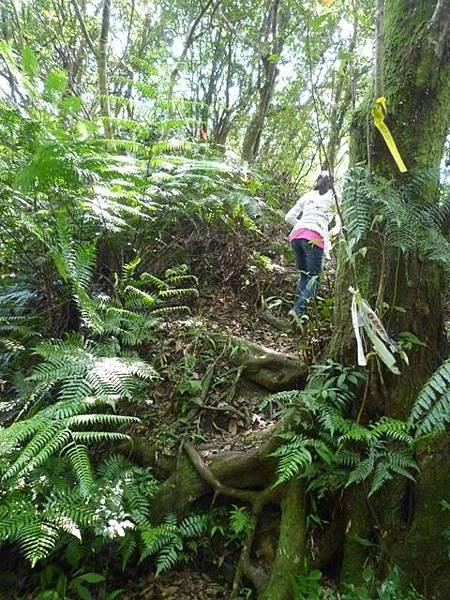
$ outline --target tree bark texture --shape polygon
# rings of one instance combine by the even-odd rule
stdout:
[[[251,119],[245,133],[242,149],[242,156],[243,160],[250,162],[254,161],[258,154],[262,134],[269,107],[273,96],[278,70],[277,64],[283,47],[284,41],[283,37],[286,24],[286,16],[282,11],[280,5],[282,0],[273,0],[269,5],[267,17],[263,25],[264,35],[263,39],[267,42],[270,42],[270,47],[268,52],[260,56],[262,72],[262,81],[259,87],[259,98],[257,107],[255,113]]]
[[[387,122],[408,169],[406,173],[400,174],[383,139],[371,123],[367,140],[367,125],[373,99],[368,100],[355,115],[351,144],[352,164],[370,161],[371,170],[394,180],[398,190],[403,191],[405,196],[424,206],[435,201],[439,177],[439,172],[450,115],[450,73],[448,45],[437,50],[428,28],[436,2],[430,1],[396,0],[385,6],[385,47],[384,86],[389,114]],[[386,324],[394,334],[410,330],[429,347],[414,350],[410,356],[411,365],[404,377],[386,375],[385,383],[389,390],[388,395],[375,403],[379,415],[386,414],[403,418],[408,415],[418,391],[439,362],[442,325],[441,278],[435,264],[426,261],[416,253],[402,255],[400,251],[389,247],[377,233],[372,233],[361,243],[368,248],[365,258],[359,258],[357,264],[358,286],[364,298],[375,305],[378,291],[383,290],[383,301],[402,308],[405,312],[392,311],[386,315]],[[356,352],[351,322],[349,285],[353,284],[349,267],[341,252],[336,285],[336,302],[335,327],[329,350],[330,355],[343,362],[355,362]],[[369,141],[370,157],[366,156]]]
[[[450,119],[450,92],[449,13],[443,18],[448,24],[435,25],[434,20],[440,1],[392,0],[384,6],[384,47],[378,50],[384,57],[383,69],[377,75],[377,94],[382,88],[387,101],[388,112],[387,123],[408,170],[400,173],[382,137],[374,127],[370,113],[375,98],[369,98],[355,114],[351,144],[351,164],[367,163],[370,171],[394,181],[396,189],[417,205],[425,206],[436,201],[440,166]],[[427,345],[409,352],[410,366],[400,377],[387,372],[375,364],[370,365],[367,401],[361,417],[366,422],[384,415],[406,419],[420,389],[442,360],[443,282],[436,264],[426,260],[417,252],[404,253],[388,245],[381,226],[377,231],[372,231],[360,244],[368,248],[365,257],[358,258],[356,268],[357,287],[368,301],[382,311],[385,302],[392,308],[381,313],[383,320],[394,337],[404,331],[412,332]],[[442,528],[436,517],[440,501],[448,497],[450,485],[444,474],[434,481],[431,472],[439,467],[448,449],[421,459],[427,470],[422,469],[416,488],[412,490],[405,481],[392,482],[383,489],[383,498],[369,505],[354,493],[349,494],[348,525],[343,557],[342,579],[356,582],[367,552],[352,541],[353,534],[382,541],[385,564],[399,563],[421,590],[433,589],[433,598],[446,599],[450,583],[450,566],[441,533]],[[337,275],[335,326],[329,349],[329,356],[344,363],[354,363],[357,357],[351,321],[349,285],[355,285],[350,268],[341,253]],[[421,561],[420,569],[414,570],[412,561],[422,552],[426,553],[430,547],[429,560]],[[409,517],[405,517],[405,506],[412,504]],[[401,311],[391,310],[395,305],[401,307]]]
[[[112,129],[110,119],[110,108],[108,96],[107,58],[108,40],[110,28],[110,16],[111,0],[104,0],[102,12],[102,16],[101,29],[96,56],[98,77],[98,83],[100,107],[100,113],[102,118],[105,138],[112,138]]]

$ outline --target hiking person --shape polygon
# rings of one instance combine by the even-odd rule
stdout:
[[[318,280],[322,267],[323,254],[328,260],[330,256],[330,236],[334,235],[340,231],[340,220],[336,210],[336,203],[330,177],[327,171],[322,171],[316,181],[313,190],[303,195],[285,215],[285,221],[294,227],[288,237],[295,255],[296,265],[301,274],[297,284],[295,300],[292,308],[288,314],[295,318],[301,317],[306,311],[307,304],[317,293]],[[334,218],[336,222],[335,226],[329,231],[329,225]]]

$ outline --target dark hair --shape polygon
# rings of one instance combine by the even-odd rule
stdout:
[[[313,189],[320,192],[318,194],[322,195],[326,194],[331,188],[331,180],[329,176],[327,175],[320,175],[317,179]]]

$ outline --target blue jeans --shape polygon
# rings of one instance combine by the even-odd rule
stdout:
[[[291,246],[295,253],[296,267],[300,270],[301,274],[297,284],[295,302],[294,300],[293,309],[297,315],[301,315],[305,313],[307,305],[310,299],[316,295],[318,283],[318,279],[322,269],[323,249],[311,243],[311,241],[304,239],[295,239],[291,241]]]

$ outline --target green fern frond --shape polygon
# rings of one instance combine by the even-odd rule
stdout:
[[[66,453],[70,460],[73,472],[79,484],[80,493],[84,497],[88,497],[91,492],[94,483],[91,465],[87,447],[83,445],[75,443],[66,448]]]
[[[136,538],[129,535],[123,538],[120,543],[120,548],[122,559],[122,571],[124,571],[130,560],[132,556],[136,553],[138,548],[138,544]]]
[[[176,538],[171,541],[170,545],[163,547],[159,552],[156,561],[156,576],[171,569],[179,560],[180,554],[183,549],[183,544],[181,540]]]
[[[200,537],[206,530],[208,521],[205,515],[198,514],[187,517],[179,524],[175,516],[169,513],[166,517],[163,523],[157,527],[148,527],[141,530],[141,540],[143,546],[141,552],[140,562],[150,556],[156,556],[156,573],[157,575],[171,568],[180,560],[181,554],[184,548],[184,541]]]
[[[25,526],[31,525],[36,520],[36,510],[34,505],[31,500],[25,500],[21,502],[10,501],[0,505],[0,540],[17,539],[20,530]]]
[[[345,488],[353,484],[359,484],[370,476],[374,470],[374,460],[373,456],[369,456],[369,457],[359,462],[355,469],[352,470],[349,475]]]
[[[138,309],[142,307],[147,307],[149,308],[154,306],[156,301],[151,295],[142,290],[135,288],[134,286],[128,285],[124,291],[125,296],[130,305],[134,309]]]
[[[383,462],[376,465],[372,478],[370,490],[368,496],[370,497],[376,492],[388,481],[392,479],[392,475],[387,464]]]
[[[355,442],[368,441],[371,436],[371,432],[367,428],[352,421],[348,420],[341,420],[339,424],[342,426],[343,423],[345,423],[345,432],[338,438],[340,442],[357,441]]]
[[[435,431],[444,431],[446,426],[450,421],[450,359],[446,359],[440,366],[431,376],[420,392],[414,405],[409,419],[409,423],[415,430],[417,437]]]
[[[57,529],[49,524],[40,522],[36,522],[23,526],[20,530],[17,536],[17,540],[22,551],[26,559],[30,562],[33,568],[38,561],[46,558],[56,546],[59,537]]]
[[[192,142],[180,139],[172,139],[170,140],[163,140],[156,143],[152,145],[152,151],[153,155],[158,155],[165,154],[171,151],[179,151],[183,150],[185,151],[193,147]]]
[[[412,473],[414,471],[419,471],[419,468],[411,453],[411,452],[398,450],[400,451],[394,451],[388,455],[388,459],[389,467],[392,471],[415,482],[415,478]]]
[[[188,306],[180,305],[177,306],[170,306],[158,308],[152,311],[152,316],[155,317],[171,316],[182,313],[189,313],[190,309]]]
[[[97,426],[130,424],[139,422],[139,418],[135,417],[122,415],[94,413],[92,414],[80,414],[69,417],[63,421],[66,427],[71,429],[74,428],[88,426]]]
[[[36,433],[30,428],[33,434],[33,438],[25,447],[22,451],[20,456],[6,471],[1,478],[5,480],[15,476],[20,473],[30,471],[30,464],[39,465],[39,461],[36,463],[37,458],[41,459],[43,458],[42,462],[45,462],[45,458],[58,451],[66,444],[69,437],[69,431],[64,429],[59,422],[52,422],[43,420],[39,420],[39,427]],[[31,434],[27,431],[27,437]]]
[[[450,244],[447,237],[435,227],[431,227],[422,229],[419,236],[417,236],[417,242],[418,248],[422,256],[428,260],[439,264],[443,271],[446,277],[447,283],[450,278]]]
[[[154,286],[156,288],[160,290],[164,290],[168,288],[168,283],[159,278],[152,274],[147,272],[143,272],[140,278],[143,283],[150,284]]]
[[[162,290],[159,293],[159,298],[170,298],[179,296],[190,295],[199,296],[199,291],[195,288],[174,288],[170,289]]]
[[[208,522],[207,516],[202,514],[195,514],[187,517],[183,519],[179,525],[179,529],[180,533],[183,538],[194,538],[198,537],[203,534],[206,530]]]
[[[364,189],[367,181],[368,174],[364,168],[357,167],[348,173],[346,178],[345,193],[342,202],[342,212],[344,225],[348,232],[350,237],[358,241],[364,237],[370,229],[372,224],[374,208],[373,199],[372,195]]]
[[[359,453],[344,449],[339,449],[336,453],[334,458],[337,465],[340,465],[346,467],[355,467],[359,464],[360,460],[360,455]]]
[[[131,438],[129,435],[117,432],[95,431],[86,431],[84,432],[72,432],[71,436],[74,441],[83,444],[89,444],[107,442],[127,442],[131,440]]]
[[[384,437],[401,442],[410,446],[413,442],[413,439],[409,432],[409,425],[404,421],[386,417],[384,417],[371,428],[371,434],[378,438]]]
[[[307,465],[312,464],[312,457],[311,452],[306,448],[309,444],[309,440],[301,436],[290,433],[279,435],[287,441],[273,452],[272,456],[279,458],[276,474],[275,486],[285,482],[301,474]]]
[[[62,514],[60,515],[52,515],[54,524],[60,532],[66,533],[74,537],[79,541],[82,542],[81,532],[80,528],[76,522],[68,516]]]
[[[198,285],[199,281],[195,275],[189,274],[179,274],[176,272],[172,272],[172,270],[168,270],[170,271],[166,271],[167,281],[171,284],[175,284],[188,281],[192,282],[196,285]]]

